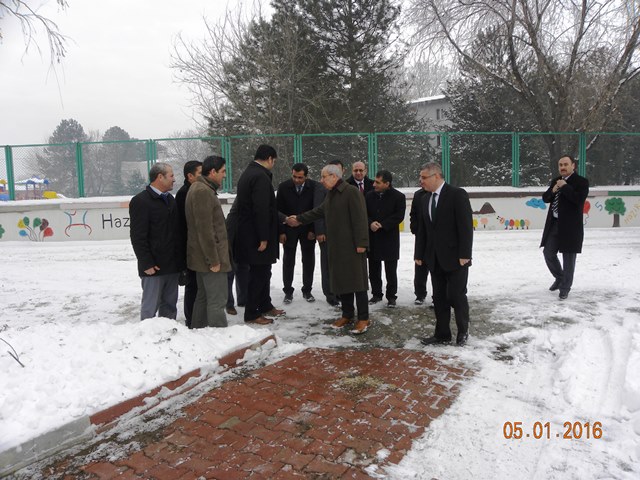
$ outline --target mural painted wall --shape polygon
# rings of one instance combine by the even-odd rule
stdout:
[[[129,239],[129,219],[128,206],[130,198],[113,197],[109,199],[59,199],[32,201],[0,202],[0,241],[23,241],[34,242]],[[477,231],[488,230],[526,230],[543,228],[549,206],[541,200],[542,191],[523,196],[523,192],[491,192],[484,190],[480,192],[469,189],[474,226]],[[640,191],[619,191],[593,190],[584,205],[583,215],[585,227],[608,228],[640,227]],[[233,201],[233,195],[225,194],[220,196],[226,215]],[[413,190],[403,191],[407,197],[407,211],[404,224],[408,230],[408,218]]]

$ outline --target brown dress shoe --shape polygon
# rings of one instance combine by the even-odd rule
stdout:
[[[267,312],[264,312],[263,315],[266,316],[276,317],[285,315],[286,312],[283,310],[275,308],[274,308]]]
[[[368,329],[370,324],[370,320],[358,320],[354,328],[349,332],[356,335],[365,333]]]
[[[260,316],[255,319],[251,320],[246,320],[245,323],[264,325],[272,324],[274,320],[267,318],[263,317],[265,316]]]
[[[342,328],[350,323],[351,323],[352,320],[344,317],[341,317],[341,318],[332,323],[331,328],[338,329]]]
[[[231,307],[226,307],[226,313],[230,315],[237,315],[237,310],[233,306]]]

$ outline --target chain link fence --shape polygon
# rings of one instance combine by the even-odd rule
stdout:
[[[379,170],[386,169],[393,173],[395,187],[418,187],[419,167],[430,160],[441,163],[447,181],[458,186],[543,187],[557,174],[556,162],[562,153],[578,151],[579,174],[587,176],[592,186],[609,185],[640,185],[640,133],[510,132],[383,132],[367,133],[246,135],[219,137],[177,138],[39,145],[4,146],[0,159],[0,200],[15,200],[63,197],[73,198],[86,197],[129,196],[141,191],[148,182],[148,171],[156,161],[172,164],[176,178],[176,190],[184,182],[183,167],[188,160],[201,160],[210,154],[227,158],[227,177],[223,186],[225,191],[233,192],[240,176],[253,157],[258,144],[272,144],[279,156],[273,171],[273,187],[290,177],[292,164],[302,161],[308,165],[311,178],[319,179],[321,167],[338,158],[345,166],[345,176],[350,175],[350,165],[357,160],[367,162],[370,178]]]

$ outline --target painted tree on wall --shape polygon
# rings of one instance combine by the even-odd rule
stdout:
[[[623,199],[618,197],[608,198],[605,202],[605,209],[610,215],[613,214],[614,218],[613,227],[620,227],[620,215],[624,215],[626,212],[626,207]]]

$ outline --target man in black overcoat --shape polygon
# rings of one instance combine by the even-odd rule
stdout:
[[[575,171],[577,164],[573,157],[566,155],[559,159],[558,164],[560,175],[552,180],[549,187],[542,197],[545,203],[549,203],[550,207],[547,216],[540,246],[544,247],[543,254],[548,268],[555,279],[549,290],[554,291],[559,289],[559,298],[563,300],[567,298],[573,282],[577,254],[581,252],[584,234],[583,210],[585,201],[589,192],[589,183],[587,179],[579,175]],[[558,252],[562,252],[563,258],[562,266],[558,258]]]
[[[249,281],[244,318],[245,322],[264,324],[274,323],[270,317],[284,315],[284,311],[275,308],[271,302],[270,290],[271,268],[279,257],[278,228],[279,219],[271,173],[278,155],[274,148],[268,145],[259,145],[253,160],[241,175],[237,185],[237,206],[238,212],[236,237],[234,244],[236,261],[249,264]]]
[[[473,237],[473,224],[472,211],[467,191],[445,183],[440,165],[436,163],[428,163],[421,168],[420,181],[422,188],[428,192],[420,205],[418,231],[416,238],[414,258],[417,265],[426,264],[431,274],[436,324],[434,335],[420,340],[426,345],[450,342],[452,337],[450,326],[451,306],[454,310],[457,329],[456,343],[461,347],[468,341],[469,309],[467,297],[467,286],[469,267],[471,265]]]
[[[422,305],[425,301],[427,293],[428,268],[426,264],[419,265],[415,263],[414,272],[414,293],[416,297],[414,303],[417,305]],[[410,209],[409,219],[410,221],[410,231],[415,236],[418,230],[418,216],[419,208],[424,196],[429,193],[425,190],[421,188],[414,193]]]
[[[175,179],[172,167],[168,163],[156,162],[149,171],[150,184],[146,188],[131,199],[129,206],[131,243],[136,257],[142,287],[141,320],[153,317],[157,314],[162,317],[175,319],[177,315],[178,281],[182,258],[180,249],[179,232],[179,221],[177,207],[174,197],[169,193],[173,188]]]
[[[176,194],[175,199],[178,209],[180,236],[180,248],[182,257],[181,272],[182,285],[185,286],[183,305],[187,328],[191,328],[191,322],[194,303],[197,295],[197,286],[196,273],[186,267],[186,263],[188,230],[185,211],[186,197],[190,187],[201,174],[202,168],[202,162],[195,160],[186,162],[183,168],[184,178],[184,184]]]
[[[350,184],[356,187],[359,191],[365,195],[369,192],[373,190],[373,181],[367,175],[367,168],[364,162],[358,161],[353,163],[352,168],[352,174],[346,181]]]
[[[392,174],[386,170],[380,170],[376,175],[374,183],[374,190],[365,195],[369,229],[369,250],[368,254],[369,278],[372,291],[372,296],[369,303],[376,303],[382,300],[382,262],[384,262],[387,285],[386,290],[386,296],[389,307],[395,307],[398,287],[397,268],[400,251],[399,225],[404,219],[406,207],[406,196],[392,187]]]

